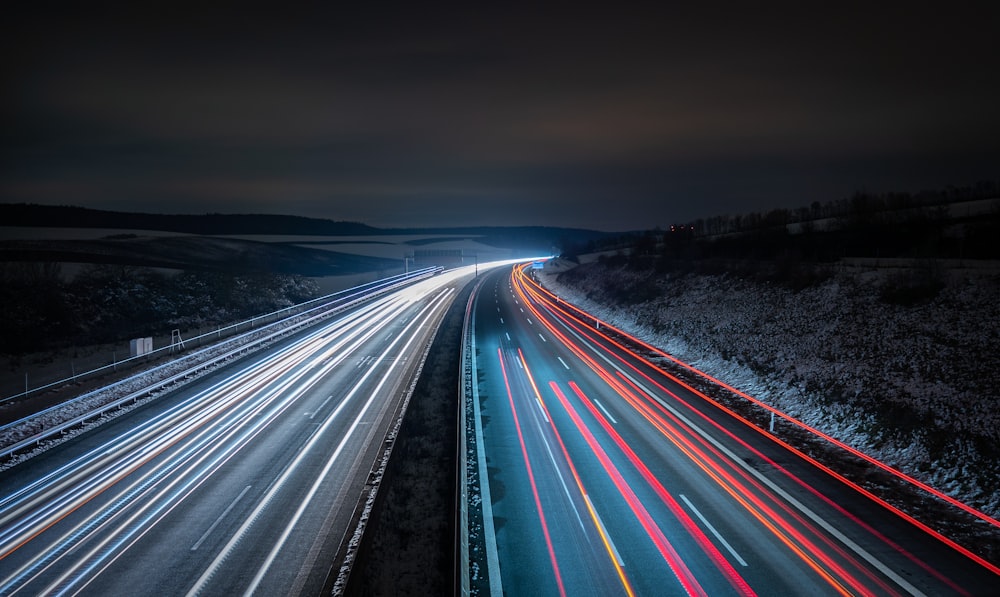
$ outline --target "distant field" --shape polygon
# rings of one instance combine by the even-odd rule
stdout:
[[[189,234],[156,230],[134,230],[107,228],[86,228],[32,227],[0,226],[0,241],[13,240],[92,240],[104,238],[111,236],[130,234],[143,237],[156,237],[189,236]]]
[[[219,237],[259,242],[290,245],[362,256],[401,260],[415,251],[440,250],[463,250],[466,254],[481,256],[481,261],[506,259],[511,257],[512,250],[488,245],[475,240],[480,235],[468,235],[436,234],[418,235],[410,234],[402,235],[387,234],[387,235],[336,236],[254,235],[229,235]]]
[[[509,259],[515,251],[477,242],[478,235],[428,234],[393,234],[357,236],[281,235],[198,235],[133,229],[0,227],[0,262],[37,262],[60,263],[64,265],[64,275],[71,276],[80,271],[82,264],[114,264],[180,270],[188,269],[237,272],[265,272],[303,275],[318,278],[398,273],[406,266],[437,265],[452,266],[470,262]],[[428,252],[461,250],[463,257],[428,257]],[[406,264],[403,258],[412,257],[417,251],[417,259]]]
[[[512,250],[488,245],[475,240],[480,235],[428,234],[399,234],[334,236],[312,235],[198,235],[160,231],[102,228],[52,228],[0,226],[0,243],[7,243],[7,249],[19,241],[51,241],[55,242],[114,241],[148,239],[166,239],[182,237],[191,240],[198,238],[231,241],[235,250],[241,250],[237,245],[242,241],[253,244],[257,249],[262,245],[274,245],[278,247],[293,247],[387,260],[398,260],[402,268],[402,260],[416,251],[451,250],[462,250],[469,255],[479,255],[483,261],[511,258]],[[388,267],[389,263],[377,263],[368,269],[350,268],[356,271],[374,271]],[[81,245],[80,254],[87,255],[98,252]],[[74,246],[60,244],[59,250],[64,251]],[[67,263],[78,263],[82,260],[69,258]],[[221,254],[217,257],[224,260],[229,255]],[[102,246],[101,255],[108,255]],[[156,266],[165,265],[158,259]],[[161,258],[170,256],[159,254]]]
[[[318,243],[376,243],[401,244],[415,242],[423,243],[427,241],[448,240],[470,238],[465,235],[443,234],[434,234],[420,235],[410,234],[398,235],[394,234],[376,235],[361,235],[341,236],[319,235],[264,235],[241,234],[237,235],[217,235],[222,238],[231,238],[261,242],[303,244]]]

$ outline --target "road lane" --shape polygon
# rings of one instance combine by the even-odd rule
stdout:
[[[381,443],[456,288],[471,279],[471,267],[444,274],[383,297],[274,348],[219,371],[0,474],[4,489],[0,504],[0,594],[288,594],[319,593],[372,469],[383,448]]]
[[[484,442],[488,461],[493,513],[498,517],[496,540],[504,592],[516,595],[531,587],[544,587],[543,594],[558,594],[579,577],[586,593],[687,594],[990,594],[1000,580],[995,566],[957,548],[814,462],[723,410],[713,401],[598,333],[592,322],[578,321],[559,313],[560,303],[538,290],[523,273],[493,276],[477,298],[475,318]],[[578,509],[557,506],[565,484],[540,479],[537,471],[575,470],[576,493],[600,512],[600,517],[578,517]],[[516,434],[515,416],[529,432],[521,454],[510,446]],[[614,546],[583,556],[563,543]],[[578,527],[583,534],[562,534],[545,530]],[[504,388],[497,379],[506,379],[511,393],[504,404]],[[525,472],[529,465],[535,469],[533,484]],[[494,362],[487,358],[491,349],[499,352]],[[554,453],[558,461],[541,469]]]

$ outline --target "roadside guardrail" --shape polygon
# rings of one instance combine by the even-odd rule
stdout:
[[[223,337],[236,335],[242,330],[252,330],[270,322],[274,322],[309,311],[316,307],[353,298],[402,281],[412,281],[443,270],[441,266],[424,268],[403,274],[399,274],[343,290],[271,312],[254,316],[248,319],[212,330],[181,341],[182,345],[199,347],[208,344],[214,344]],[[35,394],[81,380],[161,358],[182,350],[175,344],[170,344],[141,355],[122,359],[116,359],[111,363],[31,388],[26,387],[24,391],[0,399],[0,404],[23,399]]]
[[[263,346],[276,339],[294,333],[359,304],[440,272],[444,268],[432,267],[387,278],[329,295],[248,320],[260,320],[275,314],[301,308],[298,312],[154,367],[7,424],[0,426],[0,434],[23,426],[25,436],[0,449],[0,457],[8,458],[63,433],[164,389],[238,355]],[[142,387],[78,415],[56,424],[49,424],[44,421],[55,416],[57,412],[71,409],[73,404],[84,404],[98,394],[125,387],[140,382]],[[180,366],[181,372],[170,373]],[[147,383],[144,378],[155,380]],[[242,325],[245,321],[230,327]]]

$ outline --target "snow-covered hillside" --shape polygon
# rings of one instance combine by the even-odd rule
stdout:
[[[796,291],[783,286],[731,275],[667,274],[651,279],[652,271],[603,262],[577,266],[556,260],[548,264],[539,277],[545,286],[585,310],[802,421],[956,497],[996,518],[1000,513],[1000,475],[995,464],[1000,448],[1000,276],[986,271],[950,270],[940,275],[944,285],[934,297],[905,306],[884,300],[886,285],[898,280],[899,272],[852,268],[833,271],[824,282]],[[623,300],[623,290],[633,288],[648,300]]]

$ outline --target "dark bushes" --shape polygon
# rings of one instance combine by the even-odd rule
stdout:
[[[77,345],[118,341],[134,337],[167,333],[170,329],[225,324],[301,302],[315,296],[319,290],[313,280],[299,276],[272,274],[235,275],[222,273],[190,272],[168,275],[149,268],[114,265],[97,265],[87,268],[69,282],[62,278],[58,264],[0,264],[0,308],[5,315],[0,320],[0,352],[13,355]]]
[[[915,268],[902,271],[895,275],[889,277],[880,291],[880,300],[885,303],[907,307],[927,302],[935,298],[945,286],[943,275],[935,262],[924,262]]]

